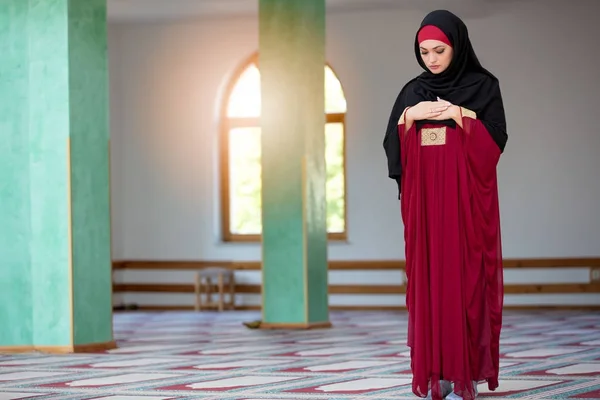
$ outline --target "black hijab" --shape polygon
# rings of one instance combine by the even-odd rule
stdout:
[[[440,74],[434,74],[429,71],[421,58],[417,32],[414,45],[415,55],[418,62],[425,71],[404,86],[397,97],[390,116],[383,145],[388,159],[388,169],[389,177],[398,181],[399,188],[401,174],[400,143],[397,131],[398,120],[406,107],[413,106],[423,101],[436,101],[438,97],[455,105],[467,108],[475,112],[502,152],[507,142],[506,124],[503,104],[498,79],[481,65],[475,53],[469,38],[467,27],[461,19],[447,10],[437,10],[428,14],[421,23],[420,28],[431,24],[438,27],[448,38],[453,48],[453,58],[448,68]],[[454,121],[432,121],[439,124],[455,126]],[[421,125],[429,121],[417,121],[417,128]]]

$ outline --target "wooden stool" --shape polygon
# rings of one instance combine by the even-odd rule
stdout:
[[[234,273],[233,269],[214,267],[202,269],[196,273],[195,286],[195,294],[196,298],[195,309],[197,311],[208,308],[217,308],[220,312],[226,308],[235,309],[235,284]],[[212,294],[215,293],[213,284],[213,280],[216,280],[217,288],[219,299],[217,303],[212,302]],[[225,303],[225,284],[228,288],[229,302]],[[202,301],[202,295],[204,291],[206,302]]]

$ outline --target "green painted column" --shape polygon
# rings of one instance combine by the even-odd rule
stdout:
[[[0,68],[0,124],[3,139],[0,151],[0,250],[6,257],[0,270],[0,351],[36,349],[60,352],[93,350],[113,347],[110,226],[108,88],[106,21],[106,0],[0,0],[0,50],[4,56]]]
[[[329,326],[328,299],[327,258],[325,139],[324,81],[325,53],[325,0],[259,0],[259,59],[261,74],[262,110],[261,114],[262,136],[262,293],[263,327],[274,328]]]
[[[29,131],[28,100],[29,94],[27,57],[29,38],[27,32],[28,18],[23,6],[19,0],[0,0],[0,53],[2,57],[0,64],[0,255],[0,350],[6,346],[21,346],[31,343],[33,330],[32,310],[33,304],[31,281],[31,267],[29,249],[29,241],[31,236],[29,167]]]

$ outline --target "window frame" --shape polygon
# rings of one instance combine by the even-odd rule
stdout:
[[[232,128],[239,128],[260,127],[260,117],[228,117],[227,112],[229,101],[236,84],[246,69],[253,64],[259,65],[259,53],[254,53],[238,66],[228,80],[221,103],[219,118],[219,166],[221,229],[221,234],[223,242],[260,242],[263,234],[242,234],[232,233],[230,227],[231,220],[230,215],[230,195],[229,168],[229,133]],[[348,223],[347,187],[346,126],[346,113],[326,113],[326,118],[323,135],[325,132],[325,125],[329,123],[341,123],[343,131],[342,150],[343,161],[342,165],[344,185],[343,197],[344,201],[344,230],[340,232],[328,232],[328,241],[347,241]],[[330,64],[326,63],[336,77],[338,76]],[[341,88],[345,99],[345,91],[340,81]]]

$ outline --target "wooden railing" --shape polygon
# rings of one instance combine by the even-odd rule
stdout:
[[[586,283],[539,283],[505,284],[505,294],[577,294],[600,293],[600,258],[565,258],[559,259],[542,258],[538,259],[504,259],[504,270],[516,269],[520,270],[535,269],[558,269],[589,268],[590,280]],[[257,261],[213,261],[209,260],[193,261],[135,261],[113,261],[113,270],[162,270],[166,271],[181,270],[195,270],[205,267],[215,266],[231,268],[237,270],[260,270],[262,264]],[[194,283],[129,283],[113,283],[113,293],[194,293]],[[405,284],[387,285],[361,284],[329,284],[329,294],[364,295],[371,295],[378,294],[395,295],[405,293]],[[329,270],[336,271],[369,271],[380,270],[395,271],[404,269],[404,260],[361,260],[359,261],[329,261]],[[235,291],[239,294],[261,294],[261,284],[236,284]],[[400,309],[403,307],[370,306],[366,307],[356,306],[336,307],[346,309]],[[600,309],[600,304],[581,306],[549,306],[544,308],[567,308]],[[145,307],[141,304],[139,308],[166,309],[176,309],[191,308],[191,306],[161,306]],[[538,308],[541,306],[517,306],[508,308]],[[253,306],[246,307],[242,306],[239,308],[257,308]]]

